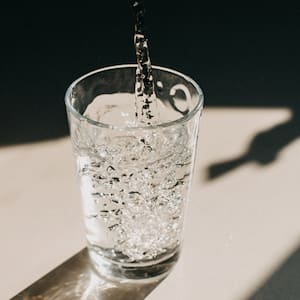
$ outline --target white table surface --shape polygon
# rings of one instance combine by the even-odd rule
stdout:
[[[153,300],[171,299],[240,300],[246,300],[270,279],[271,275],[279,269],[300,245],[300,196],[300,166],[299,162],[300,140],[296,140],[282,149],[274,163],[262,166],[254,162],[249,162],[211,181],[206,180],[206,170],[211,164],[232,159],[246,151],[251,140],[257,133],[289,119],[290,113],[288,109],[216,109],[205,109],[201,124],[198,157],[186,222],[184,247],[180,260],[170,276],[161,283],[146,299]],[[0,299],[9,299],[23,289],[61,263],[85,246],[83,227],[81,217],[79,191],[76,180],[75,170],[69,138],[24,145],[0,147],[1,186],[0,193],[0,233],[1,237],[0,258]]]

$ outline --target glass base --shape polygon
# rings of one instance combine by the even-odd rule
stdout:
[[[179,256],[179,250],[173,253],[168,255],[162,259],[145,264],[131,263],[122,263],[107,259],[99,253],[93,248],[89,248],[89,254],[92,266],[97,273],[102,277],[107,278],[111,280],[121,281],[128,280],[138,280],[142,282],[148,282],[154,280],[158,280],[167,276],[170,271],[177,261]]]

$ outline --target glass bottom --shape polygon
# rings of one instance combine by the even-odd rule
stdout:
[[[112,280],[122,281],[125,280],[138,280],[142,282],[146,282],[159,279],[167,276],[177,261],[179,257],[179,251],[178,247],[173,253],[170,253],[162,258],[146,263],[148,264],[134,263],[122,263],[111,260],[106,258],[93,247],[89,247],[89,255],[93,269],[101,276]]]

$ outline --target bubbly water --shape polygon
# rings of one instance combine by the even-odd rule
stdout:
[[[86,109],[84,115],[90,119],[120,128],[110,129],[100,127],[94,130],[89,124],[80,123],[73,133],[73,139],[82,194],[87,238],[91,247],[103,257],[121,263],[151,264],[170,257],[177,252],[181,239],[184,205],[185,205],[191,169],[192,151],[188,126],[180,124],[166,127],[148,127],[156,124],[179,119],[188,111],[188,107],[178,108],[173,99],[177,90],[181,89],[185,95],[183,103],[188,103],[191,95],[179,84],[166,91],[168,95],[161,102],[155,95],[148,43],[143,30],[144,7],[142,1],[131,1],[136,21],[134,38],[137,62],[135,94],[111,94],[101,95],[92,101]],[[158,86],[163,87],[161,82],[157,82]],[[173,107],[166,104],[174,103]],[[127,126],[126,130],[119,129]]]
[[[191,168],[191,151],[189,147],[189,135],[185,126],[180,125],[169,128],[145,129],[121,131],[104,129],[97,131],[98,136],[94,135],[91,143],[90,134],[81,124],[77,138],[75,148],[77,156],[77,165],[80,178],[88,242],[107,258],[122,262],[141,262],[158,258],[176,252],[181,238],[183,214]],[[134,118],[134,109],[126,102],[131,100],[129,94],[118,95],[102,95],[87,107],[85,115],[96,120],[103,119],[111,120],[116,119],[131,123]],[[124,110],[112,105],[114,98]],[[123,107],[120,98],[124,101]]]

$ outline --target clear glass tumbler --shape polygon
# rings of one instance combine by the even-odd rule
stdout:
[[[158,109],[160,114],[155,123],[149,126],[136,121],[135,110],[135,81],[136,65],[120,65],[96,70],[76,80],[67,90],[65,99],[73,147],[75,155],[82,197],[83,213],[89,252],[92,264],[98,272],[107,277],[121,279],[146,279],[166,274],[178,259],[182,238],[183,221],[190,188],[195,157],[199,119],[203,105],[203,96],[199,87],[191,78],[172,70],[160,67],[153,67],[153,75]]]

